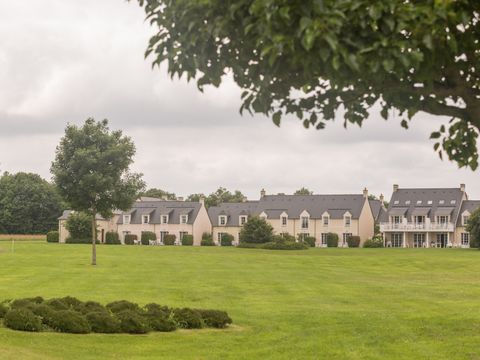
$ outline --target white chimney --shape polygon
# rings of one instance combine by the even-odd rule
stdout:
[[[265,189],[262,188],[261,193],[260,191],[261,197],[261,198],[265,197],[266,193]]]
[[[399,189],[399,185],[398,184],[394,184],[393,187],[393,192],[395,192]]]
[[[465,184],[460,184],[460,190],[463,192],[465,192]]]
[[[368,189],[365,187],[363,191],[363,196],[364,198],[368,198]]]

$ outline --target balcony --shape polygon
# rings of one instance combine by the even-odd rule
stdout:
[[[397,224],[393,223],[380,223],[380,231],[383,232],[393,231],[404,232],[417,232],[428,231],[449,232],[453,232],[455,228],[454,224],[450,222],[444,223],[415,223],[410,222],[406,223],[401,223]]]

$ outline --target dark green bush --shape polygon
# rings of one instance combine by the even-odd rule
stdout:
[[[273,241],[278,242],[288,241],[291,242],[295,242],[296,240],[294,236],[288,233],[280,233],[282,234],[274,235],[273,240]]]
[[[150,316],[160,316],[169,317],[172,312],[172,309],[171,309],[166,306],[162,306],[158,304],[154,303],[150,303],[144,306],[143,312],[147,315]]]
[[[124,238],[124,243],[127,245],[133,245],[134,243],[138,238],[136,234],[126,234]]]
[[[90,238],[77,238],[67,237],[65,241],[65,243],[70,244],[92,244],[92,239]],[[96,244],[100,244],[100,240],[96,240]]]
[[[220,328],[225,328],[232,323],[232,320],[225,311],[214,310],[194,309],[199,312],[204,323],[207,327]]]
[[[202,240],[212,240],[213,242],[212,234],[207,232],[204,232],[202,235]]]
[[[224,233],[221,238],[220,243],[221,246],[232,246],[234,240],[234,236],[230,234],[226,233]]]
[[[301,242],[294,242],[287,241],[283,242],[271,242],[263,244],[262,244],[261,248],[263,249],[272,250],[303,250],[308,249],[307,245]]]
[[[178,308],[173,311],[173,320],[177,323],[178,327],[188,329],[193,329],[202,328],[203,323],[202,318],[199,312],[195,310],[188,308]]]
[[[315,247],[316,241],[315,237],[309,236],[308,236],[304,238],[303,241],[306,244],[310,247]]]
[[[214,239],[208,238],[204,239],[202,239],[200,245],[203,246],[215,246],[215,244],[213,240]]]
[[[93,312],[102,312],[109,313],[109,311],[106,307],[101,304],[97,302],[91,301],[86,301],[74,309],[77,311],[82,313],[83,314],[87,314]]]
[[[112,312],[113,313],[118,313],[127,310],[138,312],[140,311],[140,308],[138,304],[130,302],[126,300],[118,300],[120,301],[115,301],[110,303],[106,305],[106,308]]]
[[[328,233],[327,236],[327,247],[338,247],[338,235],[335,233]]]
[[[56,310],[68,310],[70,306],[63,301],[63,299],[59,298],[54,298],[47,300],[45,303],[53,309]]]
[[[91,312],[86,314],[86,318],[93,332],[98,333],[116,333],[120,332],[120,321],[116,318],[106,311],[101,311],[99,312]]]
[[[363,245],[364,248],[383,248],[384,244],[383,243],[383,239],[380,237],[374,237],[374,238],[366,240]]]
[[[184,235],[183,236],[181,242],[183,246],[193,246],[194,241],[193,237],[194,236],[190,234],[186,234]]]
[[[51,327],[57,331],[66,333],[81,334],[85,334],[91,332],[91,328],[86,318],[81,314],[75,311],[71,310],[61,310],[55,312],[51,320]]]
[[[257,249],[261,249],[263,245],[263,244],[245,243],[240,242],[237,246],[239,248]]]
[[[264,243],[271,242],[273,237],[273,227],[264,219],[257,216],[252,216],[243,226],[241,230],[239,235],[239,239],[241,243]]]
[[[120,326],[121,332],[135,334],[142,334],[147,333],[149,329],[147,320],[135,311],[127,309],[119,312],[115,314],[115,315],[120,322]]]
[[[347,238],[347,241],[348,247],[352,248],[356,248],[359,247],[360,243],[360,239],[361,240],[359,236],[351,236]]]
[[[174,234],[166,234],[164,237],[163,241],[164,245],[166,245],[170,246],[175,245],[176,237]]]
[[[91,238],[92,234],[92,227],[91,229],[92,221],[92,216],[88,214],[81,212],[72,212],[69,216],[65,223],[65,227],[69,232],[71,238],[76,239],[86,239]]]
[[[59,232],[57,231],[51,231],[47,233],[46,238],[47,242],[52,243],[58,243],[59,241]]]
[[[4,318],[4,317],[8,311],[9,310],[7,306],[5,305],[7,304],[1,303],[0,304],[0,319]]]
[[[59,300],[64,303],[67,307],[72,308],[77,308],[83,305],[83,302],[78,299],[74,297],[68,296],[64,297],[59,299]]]
[[[144,245],[149,245],[149,242],[152,241],[156,240],[156,235],[154,232],[148,231],[142,231],[141,236],[141,244]]]
[[[118,232],[114,231],[107,231],[105,235],[105,243],[108,244],[116,245],[121,244],[121,243]]]
[[[4,321],[4,325],[8,328],[21,331],[37,332],[42,330],[42,325],[41,318],[37,316],[30,310],[26,308],[20,308],[16,309],[11,309],[5,314]]]
[[[40,317],[43,324],[49,327],[53,327],[56,311],[45,303],[41,304],[35,304],[35,305],[31,310],[34,314]]]
[[[35,304],[39,304],[43,302],[45,300],[41,297],[36,297],[32,298],[24,298],[16,299],[11,302],[10,306],[12,309],[25,308],[30,308],[34,306]]]

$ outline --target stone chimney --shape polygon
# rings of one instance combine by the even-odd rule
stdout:
[[[465,192],[465,184],[460,184],[460,190],[463,192]]]
[[[364,198],[368,198],[368,189],[365,187],[363,191],[363,196]]]
[[[265,189],[262,188],[261,193],[260,191],[261,198],[265,197],[266,193]]]
[[[393,192],[395,192],[399,189],[399,185],[398,184],[394,184],[393,187]]]
[[[204,196],[200,196],[199,201],[199,202],[203,207],[205,204],[205,200]]]
[[[384,203],[384,195],[382,194],[380,194],[379,199],[383,207]]]

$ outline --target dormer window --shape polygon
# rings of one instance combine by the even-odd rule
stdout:
[[[464,226],[468,225],[469,215],[463,215],[462,217],[462,221]]]
[[[150,221],[150,215],[142,215],[142,224],[148,224]]]
[[[450,203],[451,204],[453,205],[456,204],[456,200],[451,200]]]
[[[123,224],[127,224],[126,225],[130,224],[131,220],[131,215],[123,215]]]
[[[242,216],[239,217],[239,221],[240,225],[244,225],[247,221],[247,216],[242,215]]]
[[[427,203],[428,205],[432,205],[433,201],[432,200],[428,200]]]
[[[301,228],[304,229],[308,229],[309,225],[309,217],[307,216],[302,216],[301,219]]]
[[[221,216],[219,216],[219,225],[224,226],[226,225],[227,221],[227,216],[223,215]]]
[[[407,205],[410,205],[412,203],[410,202],[412,201],[409,200],[405,201],[406,206]]]
[[[183,224],[187,224],[188,220],[188,215],[184,214],[180,215],[180,223]]]
[[[169,220],[169,216],[167,215],[162,215],[161,218],[161,224],[168,224]]]
[[[442,205],[445,203],[445,200],[439,200],[439,204]]]
[[[287,226],[287,222],[288,220],[287,216],[282,216],[281,220],[282,222],[282,226]]]
[[[415,203],[418,205],[422,204],[422,200],[419,200]]]
[[[398,199],[397,201],[396,199],[394,202],[394,205],[398,205],[399,203]]]
[[[350,226],[351,224],[351,216],[347,216],[349,215],[345,216],[344,221],[345,219],[345,226]]]
[[[323,224],[324,226],[328,226],[329,224],[329,217],[327,216],[323,216]]]

